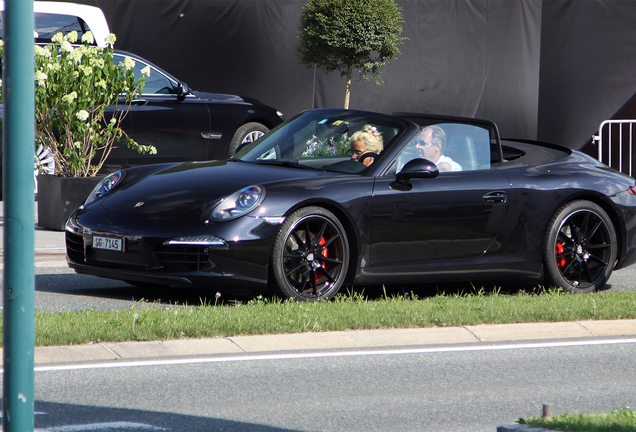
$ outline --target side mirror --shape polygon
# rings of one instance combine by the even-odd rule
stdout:
[[[178,90],[177,88],[178,93],[178,97],[184,97],[190,93],[189,87],[186,83],[180,82],[179,81]]]
[[[410,180],[414,178],[436,178],[439,174],[439,169],[434,163],[429,160],[421,158],[416,158],[406,163],[400,172],[396,175],[396,181],[390,185],[396,189],[403,190],[411,190]]]
[[[420,158],[416,158],[406,163],[402,169],[397,175],[397,181],[403,183],[408,183],[409,180],[413,178],[436,178],[439,174],[439,170],[437,166],[429,160]]]

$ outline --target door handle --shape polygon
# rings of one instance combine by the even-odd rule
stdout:
[[[506,203],[507,199],[507,193],[504,191],[493,191],[486,194],[485,194],[483,198],[486,203],[498,205],[496,204],[502,204]]]
[[[139,106],[143,106],[147,104],[148,104],[148,100],[142,99],[136,99],[131,102],[131,105]]]

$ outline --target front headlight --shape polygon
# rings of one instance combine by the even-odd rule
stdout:
[[[87,205],[100,198],[110,192],[115,186],[123,177],[123,173],[119,171],[111,174],[104,178],[93,190],[86,200],[84,205]]]
[[[236,192],[233,194],[227,197],[212,210],[211,219],[219,221],[228,221],[242,216],[256,208],[263,200],[265,193],[264,188],[260,186],[250,186]]]

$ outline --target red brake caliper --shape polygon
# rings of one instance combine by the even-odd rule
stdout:
[[[325,237],[321,237],[319,244],[320,245],[324,245],[326,242],[327,241],[323,238]],[[324,248],[322,252],[322,256],[327,257],[327,248]],[[323,268],[325,268],[326,264],[326,261],[321,261],[321,263],[320,263]],[[316,282],[318,282],[320,278],[316,273]]]
[[[559,239],[556,244],[556,251],[557,255],[562,254],[565,250],[561,241]],[[564,257],[559,257],[561,258],[557,258],[557,265],[561,270],[565,267],[566,261]]]

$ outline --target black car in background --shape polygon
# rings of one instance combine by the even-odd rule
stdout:
[[[127,56],[135,61],[134,71],[137,79],[142,76],[141,70],[148,65],[151,71],[140,96],[135,99],[128,114],[121,125],[129,137],[141,144],[156,146],[157,154],[141,154],[128,148],[123,142],[112,150],[103,167],[105,173],[133,166],[170,162],[198,161],[219,159],[223,160],[231,156],[239,145],[253,142],[284,120],[283,113],[256,100],[232,95],[201,92],[190,89],[187,85],[156,65],[141,57],[125,51],[115,50],[114,60],[116,64],[123,61]],[[52,175],[55,169],[53,158],[45,147],[39,146],[35,150],[34,177],[41,171]],[[2,148],[0,135],[0,179],[1,175]],[[0,103],[0,119],[3,113]]]
[[[132,53],[116,50],[114,56],[115,63],[119,63],[127,56],[135,61],[134,71],[137,79],[141,77],[141,70],[148,65],[152,71],[147,79],[141,95],[135,99],[127,116],[122,124],[129,137],[143,145],[154,145],[157,149],[157,155],[143,155],[122,145],[113,150],[106,163],[107,169],[113,166],[124,167],[154,163],[224,159],[231,157],[240,144],[253,142],[284,120],[282,113],[253,99],[232,95],[201,92],[189,89],[187,85],[159,67]]]

